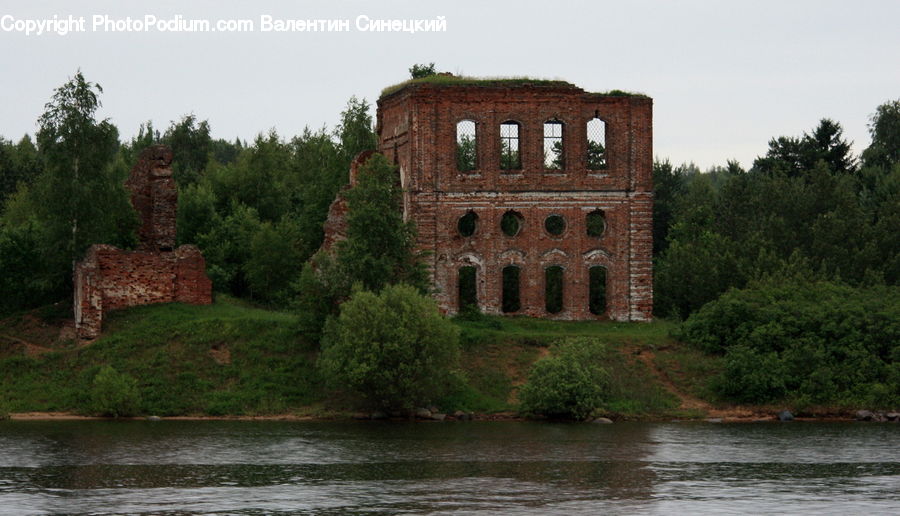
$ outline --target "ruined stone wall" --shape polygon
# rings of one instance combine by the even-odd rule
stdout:
[[[591,94],[572,86],[506,86],[440,85],[425,83],[407,87],[378,101],[379,150],[398,164],[405,192],[404,211],[418,226],[420,247],[431,252],[430,264],[440,306],[449,313],[457,312],[459,267],[475,266],[478,304],[484,313],[501,313],[502,269],[508,265],[520,266],[520,314],[565,319],[651,320],[652,314],[652,100],[642,96],[614,96]],[[456,161],[456,124],[463,119],[475,121],[476,170],[459,172]],[[523,166],[518,171],[500,168],[501,149],[499,127],[505,120],[519,123],[519,146]],[[548,170],[544,163],[544,121],[562,122],[565,166],[560,170]],[[587,169],[587,123],[596,117],[605,123],[606,169]],[[588,309],[589,269],[595,265],[607,268],[606,313],[592,314]],[[563,267],[563,310],[552,315],[545,310],[545,269],[552,266]],[[501,232],[500,220],[508,210],[521,215],[521,230],[513,237]],[[599,209],[607,222],[602,236],[588,236],[585,217]],[[464,237],[458,230],[459,218],[471,211],[478,216],[475,233]],[[563,216],[567,225],[561,235],[551,235],[543,225],[550,214]]]
[[[140,244],[138,248],[148,250],[172,250],[175,246],[176,240],[177,190],[170,166],[173,158],[172,152],[167,146],[155,145],[144,150],[125,183],[126,188],[131,192],[131,202],[141,222],[138,232]]]
[[[208,304],[212,302],[212,285],[205,272],[205,261],[199,249],[190,245],[181,246],[174,250],[177,203],[177,193],[170,167],[172,155],[170,150],[162,146],[153,146],[144,151],[126,183],[132,194],[132,203],[141,218],[139,231],[140,245],[137,251],[124,251],[113,246],[99,244],[91,246],[82,261],[76,264],[74,275],[74,308],[77,335],[84,340],[98,337],[102,327],[103,314],[110,310],[153,303],[180,302],[195,304]]]

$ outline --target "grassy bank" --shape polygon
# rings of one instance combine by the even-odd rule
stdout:
[[[53,411],[90,412],[90,393],[94,377],[106,364],[138,380],[141,413],[160,415],[258,415],[291,413],[321,416],[352,411],[354,407],[328,388],[315,367],[317,349],[298,332],[295,315],[256,308],[221,295],[212,306],[166,305],[147,306],[111,313],[105,322],[103,337],[88,345],[77,345],[66,327],[67,307],[57,306],[9,317],[0,322],[0,405],[10,412]],[[478,317],[473,320],[456,320],[461,329],[461,369],[450,395],[437,403],[442,411],[464,410],[482,413],[509,412],[518,409],[517,388],[525,382],[531,364],[546,353],[555,339],[571,336],[592,336],[607,344],[606,366],[611,374],[611,396],[604,410],[619,417],[678,417],[702,415],[702,410],[681,407],[681,399],[673,393],[673,379],[697,396],[706,396],[698,385],[716,364],[697,360],[697,352],[685,349],[669,337],[671,323],[558,322],[525,318]],[[673,372],[673,378],[660,374],[660,364]]]

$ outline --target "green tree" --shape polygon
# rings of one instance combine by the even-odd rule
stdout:
[[[403,220],[401,208],[401,191],[397,179],[397,168],[382,155],[375,154],[358,169],[357,184],[345,194],[348,205],[346,239],[336,244],[333,257],[323,252],[317,253],[304,267],[294,289],[300,293],[295,305],[301,315],[301,329],[313,339],[320,334],[327,316],[336,314],[338,306],[349,297],[351,285],[357,284],[369,291],[378,292],[386,286],[401,283],[411,284],[424,293],[430,288],[426,271],[415,248],[416,232],[412,222]]]
[[[607,168],[605,149],[601,142],[589,139],[587,143],[587,169],[593,171],[603,170]]]
[[[335,131],[340,143],[340,147],[345,169],[349,169],[352,160],[361,152],[368,150],[375,150],[377,146],[377,137],[373,129],[373,120],[369,112],[370,106],[365,99],[357,99],[354,95],[348,102],[346,108],[341,114],[341,122]]]
[[[30,219],[23,224],[12,226],[0,226],[0,269],[3,273],[0,277],[0,315],[24,308],[54,302],[58,291],[59,276],[47,270],[47,261],[44,257],[42,241],[43,234],[34,219]]]
[[[503,170],[516,170],[521,169],[521,161],[519,151],[518,149],[514,149],[512,144],[509,140],[505,139],[501,141],[501,145],[500,168]]]
[[[409,70],[410,75],[412,79],[418,79],[430,76],[436,74],[435,64],[436,63],[432,62],[427,64],[414,64]]]
[[[869,130],[872,138],[872,142],[862,155],[862,159],[865,165],[887,169],[900,162],[900,98],[878,106],[870,121]]]
[[[30,185],[40,173],[42,169],[37,150],[29,136],[26,135],[16,144],[0,138],[0,209],[8,197],[15,193],[20,185]]]
[[[306,337],[313,341],[320,341],[326,320],[338,313],[339,307],[350,295],[352,288],[352,283],[339,261],[330,253],[326,251],[319,251],[304,263],[300,274],[293,288],[298,294],[293,302],[293,306],[298,316],[298,328]]]
[[[287,177],[292,174],[291,160],[292,162],[291,148],[280,139],[273,129],[267,136],[260,135],[255,139],[254,144],[247,149],[233,165],[223,168],[223,173],[219,176],[220,198],[226,198],[255,209],[262,221],[276,221],[289,211],[291,200],[291,193],[286,186]]]
[[[330,322],[326,328],[319,365],[326,376],[332,379],[335,385],[352,392],[368,407],[381,409],[411,411],[416,407],[432,403],[447,391],[451,373],[457,367],[459,329],[440,314],[433,300],[420,294],[415,288],[405,285],[388,286],[379,294],[363,291],[357,292],[341,306],[340,316]]]
[[[753,169],[770,174],[778,173],[793,177],[804,177],[807,171],[812,170],[820,160],[825,162],[834,174],[852,173],[856,171],[856,161],[850,152],[852,147],[843,137],[843,130],[840,124],[826,118],[810,133],[806,133],[800,138],[783,136],[769,141],[769,149],[765,157],[759,158],[754,162]]]
[[[677,200],[684,192],[684,179],[681,167],[675,168],[668,160],[662,161],[655,160],[653,167],[654,194],[653,219],[653,238],[654,256],[658,256],[667,246],[669,229],[672,224]],[[589,170],[595,170],[589,166]]]
[[[303,262],[312,256],[321,245],[324,237],[323,226],[330,206],[340,189],[348,182],[349,166],[344,161],[339,147],[324,128],[314,132],[306,127],[301,135],[292,139],[293,168],[295,173],[290,176],[289,189],[293,193],[292,204],[298,214],[297,223],[299,227]]]
[[[527,383],[520,388],[521,411],[526,414],[547,416],[551,418],[584,420],[591,416],[594,411],[602,405],[608,395],[609,377],[608,373],[601,365],[607,352],[601,342],[586,337],[566,339],[553,345],[550,356],[542,358],[535,362],[528,376]]]
[[[208,121],[204,120],[199,122],[194,114],[183,115],[179,122],[173,121],[162,137],[162,143],[169,146],[173,153],[173,161],[172,166],[175,178],[179,184],[186,185],[197,181],[206,169],[209,159],[212,143]]]
[[[118,130],[107,120],[96,120],[96,111],[101,105],[98,95],[102,90],[100,86],[86,81],[80,71],[71,80],[56,90],[38,124],[37,140],[44,163],[44,170],[31,191],[31,206],[45,233],[47,252],[59,257],[59,261],[73,265],[89,245],[96,243],[116,243],[124,238],[120,233],[127,228],[132,229],[136,219],[122,184],[127,168],[114,167],[118,144]]]
[[[471,171],[476,169],[476,140],[473,136],[467,135],[462,135],[457,142],[457,170],[463,172]]]
[[[399,184],[397,167],[392,164],[381,154],[375,154],[359,168],[356,186],[346,193],[348,205],[347,224],[347,239],[338,244],[338,259],[353,282],[360,282],[367,291],[379,292],[386,284],[407,283],[425,291],[429,288],[424,268],[415,249],[416,231],[412,221],[403,221],[401,191]]]
[[[136,380],[128,374],[119,372],[111,366],[107,365],[102,368],[94,378],[90,393],[93,412],[101,416],[122,417],[133,416],[138,412],[141,399]]]
[[[219,223],[219,216],[216,210],[216,197],[212,186],[208,180],[202,180],[196,183],[179,188],[177,219],[177,235],[179,244],[198,244],[201,235],[208,233]]]
[[[302,263],[300,256],[300,250],[297,226],[290,219],[286,218],[277,223],[264,222],[251,240],[249,258],[243,266],[248,286],[252,297],[282,305],[287,301],[298,264]]]
[[[252,242],[255,235],[259,232],[261,224],[258,214],[254,209],[234,201],[227,216],[214,218],[215,223],[210,231],[198,236],[197,243],[206,258],[208,274],[216,291],[230,292],[238,296],[245,296],[251,294],[246,275],[246,264],[251,257]]]
[[[122,144],[120,148],[120,155],[125,162],[131,164],[136,163],[142,151],[146,148],[153,145],[161,143],[161,136],[158,130],[154,129],[152,122],[149,120],[139,125],[138,134],[129,141]]]

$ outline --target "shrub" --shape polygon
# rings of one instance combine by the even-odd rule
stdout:
[[[726,398],[743,402],[766,402],[788,397],[802,404],[877,405],[887,407],[900,402],[900,384],[892,373],[900,358],[900,291],[897,287],[855,288],[830,283],[770,282],[746,289],[729,291],[694,314],[683,323],[676,336],[709,353],[726,355],[726,368],[713,383],[714,389]]]
[[[785,393],[785,367],[775,352],[763,353],[744,345],[731,347],[725,356],[725,368],[723,372],[714,382],[714,389],[725,396],[738,402],[765,402],[781,398]]]
[[[93,412],[99,415],[112,417],[131,416],[136,414],[140,403],[140,394],[137,387],[137,382],[134,378],[127,374],[119,372],[111,366],[107,365],[102,368],[94,378],[91,391],[91,407]]]
[[[340,307],[340,315],[326,324],[318,366],[335,384],[356,394],[362,403],[373,408],[408,411],[433,401],[443,394],[449,384],[451,372],[456,368],[458,360],[458,328],[440,314],[433,300],[420,294],[415,288],[405,285],[386,286],[378,295],[367,291],[356,292]]]
[[[595,409],[599,407],[608,396],[608,372],[600,365],[605,355],[605,347],[593,338],[568,338],[556,344],[551,349],[551,355],[540,359],[532,366],[527,383],[520,389],[521,410],[524,414],[545,416],[550,418],[583,420],[589,417]]]

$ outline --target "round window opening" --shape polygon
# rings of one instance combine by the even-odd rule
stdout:
[[[504,234],[511,237],[519,234],[522,228],[524,219],[523,219],[522,215],[515,211],[510,210],[505,213],[501,219],[501,229]]]
[[[601,237],[606,229],[606,223],[604,215],[601,210],[594,210],[587,215],[586,222],[588,236],[595,237]]]
[[[562,235],[566,228],[566,223],[564,218],[559,215],[554,214],[549,216],[545,220],[545,228],[548,233],[552,235],[557,236]]]
[[[476,232],[478,216],[474,212],[470,211],[458,219],[458,231],[462,236],[467,237],[471,236]]]

